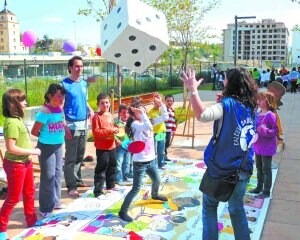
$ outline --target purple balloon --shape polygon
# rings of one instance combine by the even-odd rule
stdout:
[[[36,42],[37,40],[37,36],[33,31],[29,30],[27,31],[25,31],[22,36],[22,41],[25,47],[29,47],[33,46]]]
[[[68,40],[64,42],[63,47],[64,51],[67,52],[72,52],[76,51],[77,47],[77,45],[74,41],[70,40]]]

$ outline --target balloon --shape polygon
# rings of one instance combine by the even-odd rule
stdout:
[[[101,48],[97,47],[96,50],[96,54],[99,56],[101,56]]]
[[[77,47],[77,45],[74,41],[70,40],[68,40],[64,42],[63,46],[63,50],[66,52],[72,52],[76,51]]]
[[[37,36],[33,31],[29,30],[27,31],[25,31],[22,36],[22,41],[25,47],[29,47],[33,46],[36,42],[37,40]]]

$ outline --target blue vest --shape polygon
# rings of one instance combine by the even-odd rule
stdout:
[[[253,110],[249,107],[246,107],[238,101],[233,98],[227,97],[222,100],[223,108],[223,125],[218,139],[214,142],[214,137],[217,131],[220,119],[214,122],[214,135],[210,141],[204,153],[204,160],[208,168],[209,174],[213,177],[227,177],[234,173],[236,169],[240,168],[243,159],[246,153],[248,146],[251,146],[253,138],[255,134],[255,124],[252,118],[252,114]],[[248,158],[243,170],[252,173],[253,169],[253,151],[250,147]]]
[[[71,121],[79,121],[86,120],[88,117],[87,96],[87,82],[82,80],[79,82],[75,82],[69,79],[70,78],[66,78],[61,82],[67,92],[65,96],[65,100],[64,111],[66,120]]]

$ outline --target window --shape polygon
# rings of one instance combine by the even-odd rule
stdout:
[[[13,39],[13,42],[16,42],[16,39]]]
[[[257,46],[257,49],[260,49],[260,46]]]
[[[5,39],[1,38],[1,42],[4,42],[4,40]]]
[[[268,46],[268,49],[272,49],[272,46]]]
[[[0,31],[0,35],[3,35],[3,31]]]
[[[13,19],[13,17],[11,17],[11,22]]]
[[[255,44],[255,41],[252,41],[252,44]]]
[[[260,30],[257,30],[257,33],[260,33]]]

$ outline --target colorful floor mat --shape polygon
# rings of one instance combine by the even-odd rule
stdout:
[[[205,165],[202,161],[186,160],[175,160],[167,164],[167,170],[160,171],[162,183],[160,189],[160,193],[168,198],[168,202],[164,203],[156,200],[151,200],[151,182],[148,177],[144,177],[144,183],[139,194],[134,200],[130,208],[129,215],[135,220],[131,223],[126,222],[118,218],[118,212],[125,196],[131,188],[130,186],[123,186],[117,187],[111,190],[106,190],[104,195],[99,199],[94,197],[91,189],[85,193],[82,197],[69,204],[67,209],[64,209],[52,216],[43,220],[45,225],[41,227],[31,228],[25,230],[13,239],[38,240],[62,239],[66,240],[87,239],[91,240],[102,239],[128,239],[137,240],[141,239],[150,240],[162,239],[191,240],[201,239],[202,231],[201,209],[202,199],[199,189],[199,184],[205,169]],[[266,215],[269,203],[269,199],[258,199],[247,193],[244,200],[252,240],[259,239]],[[226,240],[234,239],[233,232],[226,202],[219,205],[219,225],[220,235],[219,239]],[[248,185],[249,188],[255,187],[256,183],[255,172]],[[273,169],[273,175],[274,181],[277,173],[277,169]]]

